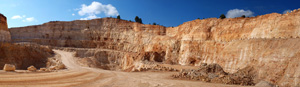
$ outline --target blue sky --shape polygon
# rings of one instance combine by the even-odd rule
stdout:
[[[297,9],[300,8],[300,0],[0,0],[0,13],[4,14],[8,18],[8,27],[20,27],[24,26],[41,24],[46,22],[53,21],[62,21],[83,20],[97,18],[110,17],[110,16],[114,17],[119,14],[122,19],[129,20],[134,20],[135,16],[138,16],[142,18],[144,24],[147,24],[155,22],[162,25],[167,26],[177,26],[185,22],[193,20],[199,18],[207,18],[218,17],[222,14],[224,14],[228,17],[235,17],[243,15],[250,16],[254,16],[266,14],[275,12],[278,13],[283,13],[284,11]]]

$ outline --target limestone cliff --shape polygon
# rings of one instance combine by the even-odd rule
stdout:
[[[54,21],[40,25],[35,26],[31,26],[19,28],[11,28],[10,31],[12,35],[14,42],[18,42],[29,41],[36,42],[42,44],[52,45],[56,46],[75,47],[104,47],[102,46],[110,47],[107,45],[115,45],[112,43],[137,43],[133,41],[137,40],[137,38],[141,37],[143,32],[148,32],[154,35],[164,35],[166,30],[165,31],[165,27],[160,26],[146,25],[141,24],[112,18],[102,18],[104,19],[84,20],[78,20],[70,22],[64,22]],[[141,32],[137,34],[136,32]]]
[[[86,21],[80,20],[68,22],[51,22],[40,25],[10,29],[13,42],[33,42],[41,44],[63,47],[72,47],[97,48],[98,50],[94,52],[80,52],[79,54],[86,55],[80,57],[87,57],[101,55],[105,55],[107,56],[95,57],[88,60],[102,60],[106,58],[110,64],[117,64],[123,69],[129,69],[131,68],[140,61],[152,61],[172,64],[191,65],[198,66],[202,63],[218,63],[228,72],[234,72],[247,66],[252,66],[257,69],[259,79],[265,80],[282,86],[300,86],[300,45],[298,44],[300,41],[300,10],[294,10],[293,12],[285,14],[280,14],[274,13],[255,17],[245,18],[237,18],[223,19],[212,18],[201,20],[199,19],[184,23],[176,27],[170,27],[166,28],[162,26],[152,25],[145,25],[112,18],[108,18],[89,20]]]
[[[7,25],[7,21],[6,17],[2,14],[0,12],[0,42],[9,42],[11,39],[10,33],[9,33]]]
[[[260,78],[282,86],[294,86],[299,85],[300,81],[300,69],[299,65],[300,59],[298,56],[300,52],[299,48],[299,44],[300,16],[300,10],[294,10],[293,12],[285,14],[280,14],[274,13],[255,17],[247,18],[217,19],[213,18],[202,20],[196,20],[185,23],[177,27],[171,28],[167,28],[166,36],[173,37],[180,41],[180,51],[178,57],[178,63],[182,65],[198,65],[203,62],[206,63],[216,63],[221,65],[225,70],[225,71],[234,72],[247,66],[255,66],[258,70],[258,77]]]

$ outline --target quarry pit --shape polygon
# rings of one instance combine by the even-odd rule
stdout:
[[[6,17],[0,14],[0,68],[4,68],[6,64],[14,65],[16,70],[10,71],[0,70],[0,86],[31,86],[35,87],[46,86],[52,87],[63,86],[98,87],[185,87],[199,87],[249,86],[274,87],[278,86],[287,87],[296,87],[300,86],[300,21],[300,10],[295,10],[290,13],[284,14],[273,13],[254,17],[241,18],[243,17],[222,19],[212,18],[202,20],[198,19],[184,23],[176,27],[166,27],[158,25],[152,25],[144,24],[113,18],[102,18],[90,20],[60,21],[54,21],[38,25],[14,28],[7,29]],[[33,65],[36,69],[28,69]]]

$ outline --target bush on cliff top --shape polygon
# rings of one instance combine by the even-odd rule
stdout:
[[[119,16],[118,14],[117,19],[121,19],[120,14]]]
[[[223,14],[221,14],[220,17],[220,19],[225,19],[227,17]]]
[[[153,25],[157,25],[154,21]]]
[[[135,18],[136,23],[137,22],[143,24],[142,21],[142,19],[137,16]]]

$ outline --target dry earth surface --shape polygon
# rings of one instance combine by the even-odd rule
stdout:
[[[74,56],[74,52],[70,52],[59,50],[53,50],[56,54],[61,56],[61,59],[68,69],[51,72],[30,72],[22,70],[18,70],[15,72],[8,72],[0,71],[0,86],[3,87],[42,87],[40,86],[47,87],[69,86],[90,87],[227,87],[240,87],[237,85],[230,85],[211,83],[207,83],[198,81],[194,81],[178,80],[169,77],[176,72],[128,72],[112,71],[104,70],[96,68],[83,67],[78,64]]]

